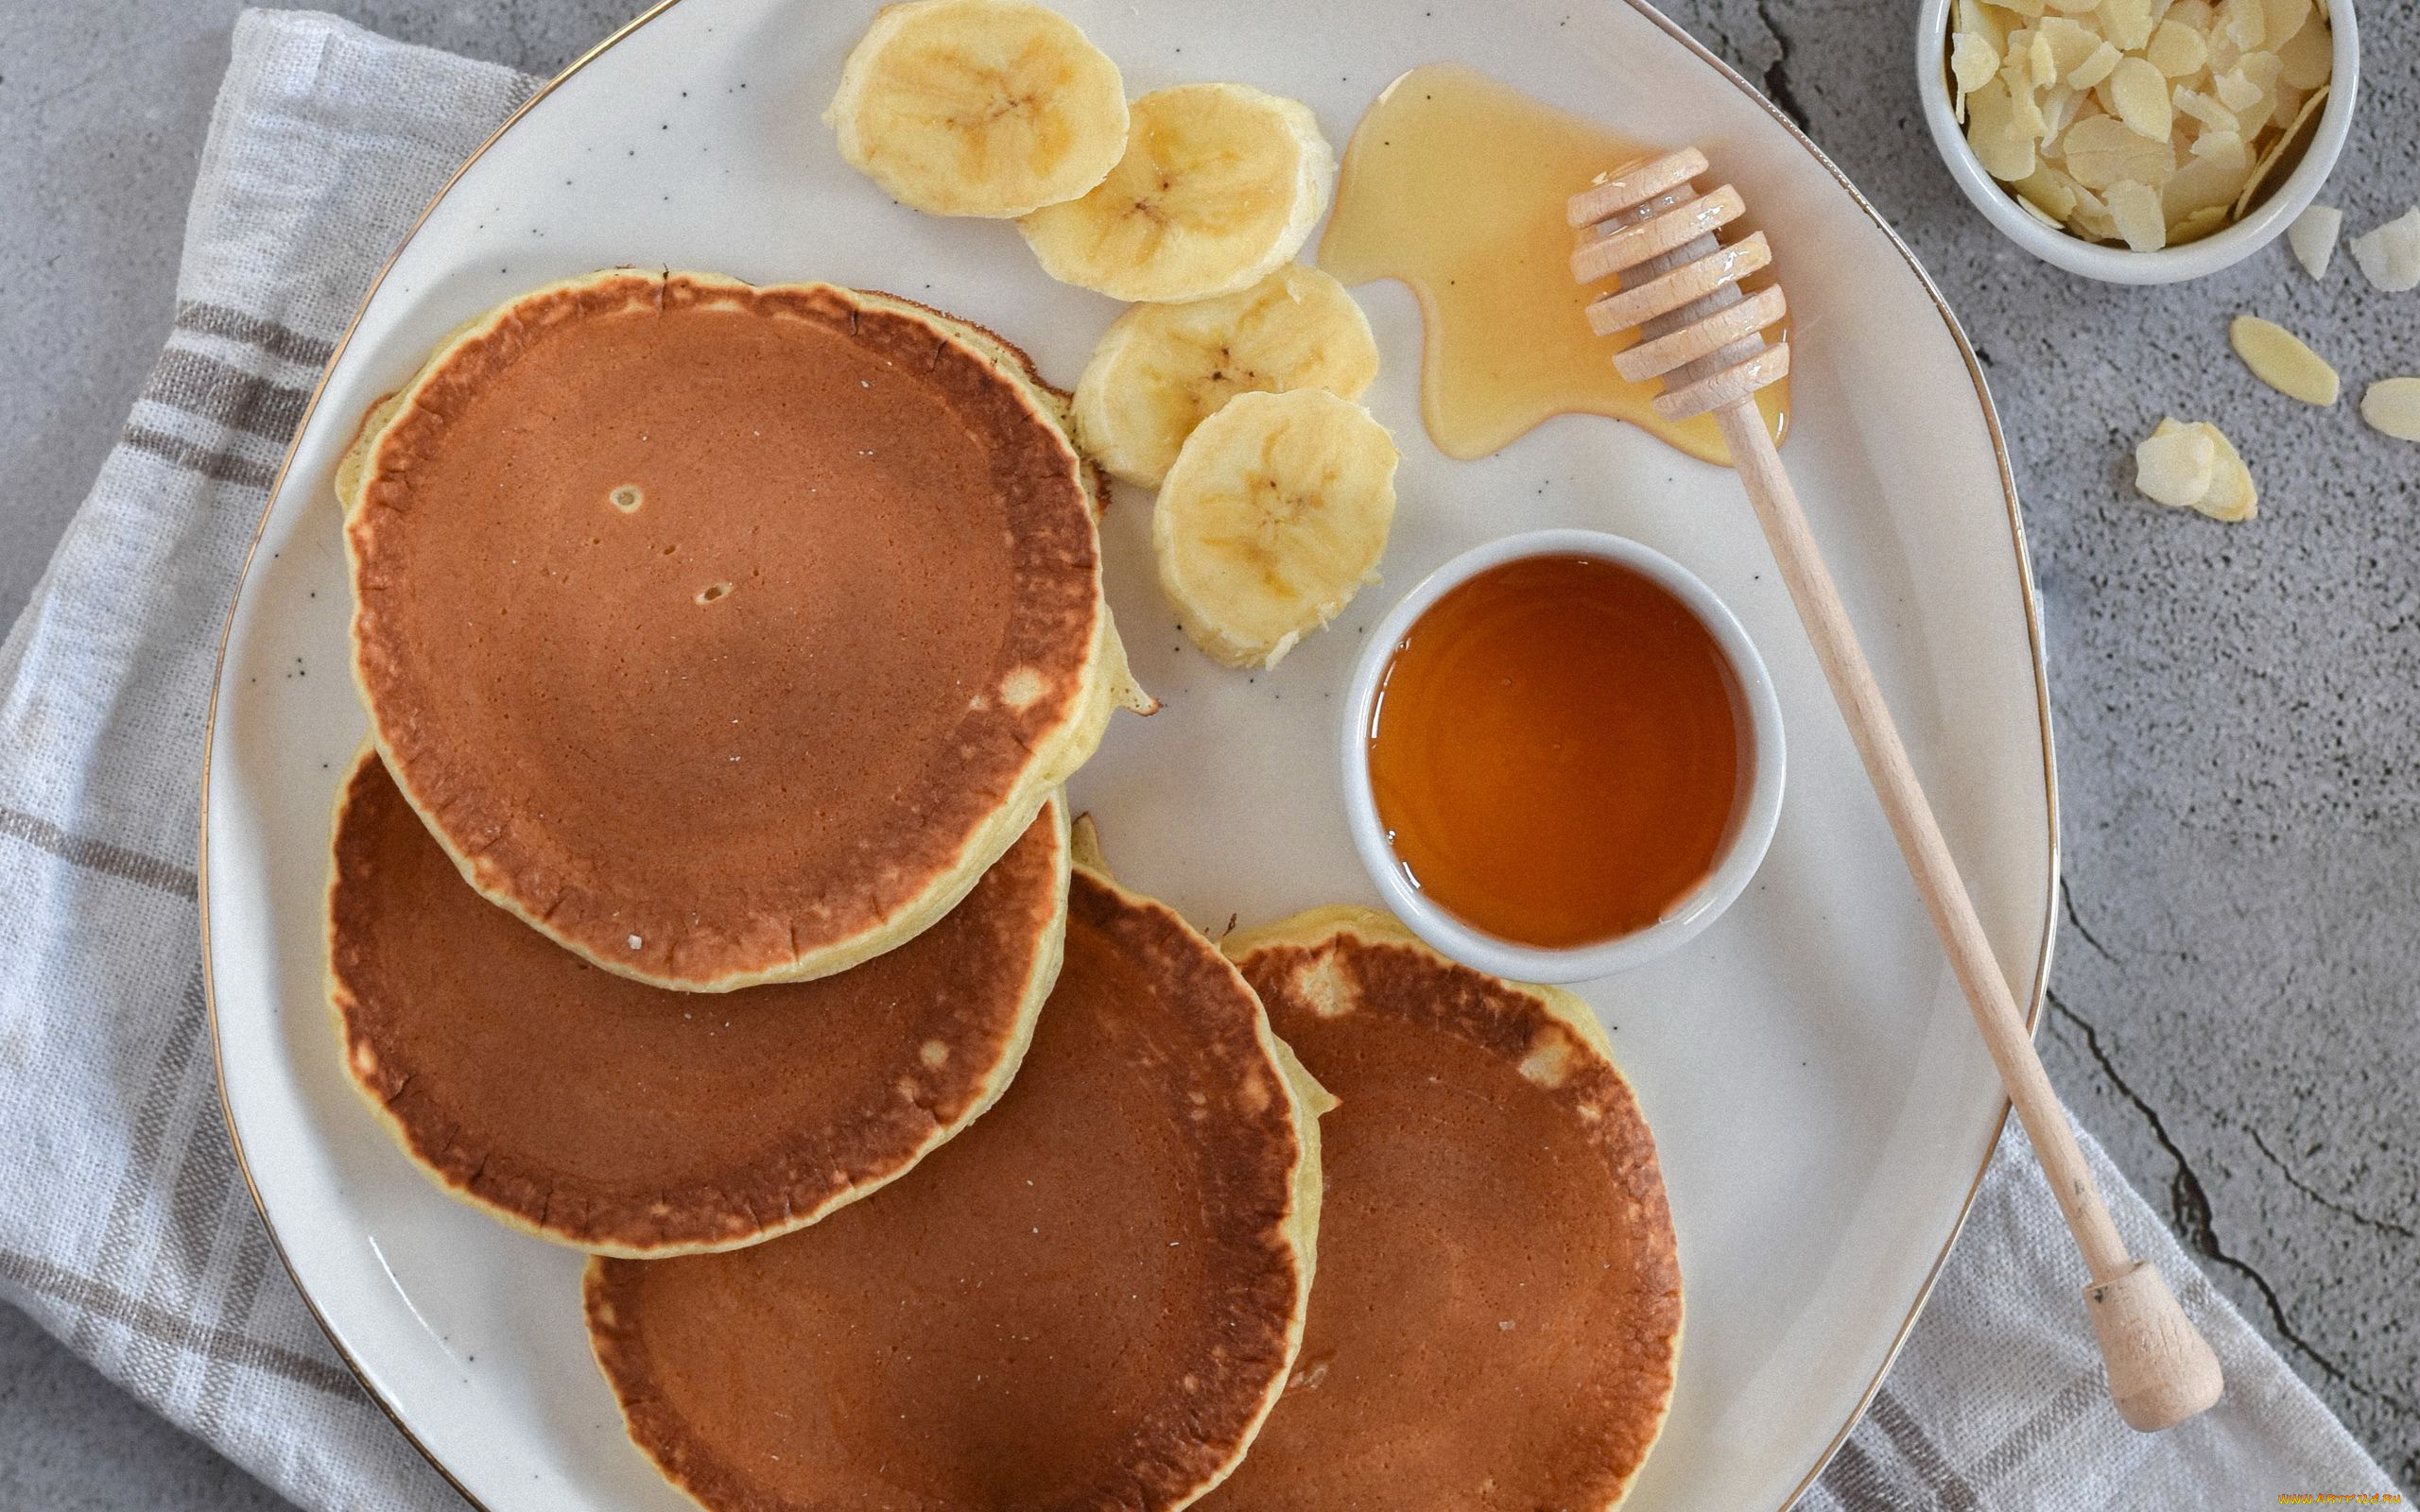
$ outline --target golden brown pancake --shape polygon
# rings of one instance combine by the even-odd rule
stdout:
[[[356,674],[389,770],[479,891],[609,971],[670,988],[709,990],[827,974],[890,949],[939,919],[1028,825],[1046,796],[1096,745],[1121,666],[1101,598],[1087,477],[1042,390],[996,342],[977,342],[904,302],[817,284],[755,287],[704,274],[620,270],[534,290],[472,324],[435,355],[346,469]]]
[[[513,1226],[579,1247],[627,1255],[663,1255],[742,1246],[802,1227],[896,1178],[987,1108],[1013,1076],[1059,965],[1069,851],[1062,806],[1053,800],[945,919],[898,949],[836,976],[707,997],[658,988],[604,972],[524,926],[469,888],[374,756],[366,751],[345,785],[337,811],[330,902],[330,983],[353,1076],[411,1157],[447,1191]]]
[[[1300,1357],[1287,1390],[1243,1466],[1204,1505],[1252,1512],[1427,1508],[1606,1509],[1620,1501],[1661,1428],[1673,1385],[1683,1310],[1673,1232],[1651,1134],[1591,1010],[1569,993],[1490,978],[1432,953],[1393,919],[1363,908],[1322,908],[1226,942],[1287,1041],[1341,1104],[1323,1123],[1323,1202],[1319,1280]]]
[[[1257,1002],[1230,964],[1171,912],[1079,866],[1072,884],[1064,965],[1019,1075],[993,1111],[902,1181],[802,1232],[737,1252],[655,1262],[592,1261],[584,1289],[592,1339],[635,1441],[676,1485],[711,1509],[1179,1508],[1230,1471],[1277,1395],[1293,1358],[1309,1287],[1318,1203],[1317,1091],[1270,1035]]]

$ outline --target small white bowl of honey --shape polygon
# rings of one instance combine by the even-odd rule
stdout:
[[[1735,616],[1703,581],[1665,555],[1618,535],[1556,528],[1499,539],[1456,557],[1415,588],[1377,624],[1348,689],[1340,758],[1347,816],[1360,858],[1392,911],[1427,943],[1459,961],[1503,977],[1572,983],[1606,976],[1672,950],[1705,929],[1743,892],[1768,850],[1781,805],[1785,762],[1780,709],[1763,661]]]

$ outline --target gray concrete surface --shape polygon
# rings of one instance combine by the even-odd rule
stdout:
[[[2314,285],[2277,250],[2182,289],[2116,290],[2046,269],[1999,239],[1959,198],[1924,136],[1911,84],[1906,0],[1684,0],[1672,11],[1796,114],[1917,249],[1984,354],[2014,452],[2049,623],[2070,900],[2044,1050],[2069,1102],[2228,1293],[2408,1489],[2420,1485],[2420,450],[2367,432],[2346,404],[2316,412],[2261,389],[2226,352],[2226,318],[2252,309],[2296,328],[2342,368],[2350,396],[2371,378],[2420,370],[2420,295],[2379,296],[2343,266]],[[0,277],[12,295],[0,308],[0,620],[14,614],[109,444],[164,335],[186,193],[234,0],[0,0]],[[0,1319],[0,1509],[173,1506],[215,1512],[269,1504],[258,1488],[132,1406],[14,1315]],[[2420,5],[2369,0],[2361,114],[2328,195],[2357,232],[2420,201]],[[394,35],[550,71],[621,20],[631,0],[345,0],[333,8]],[[2155,508],[2125,489],[2130,444],[2165,413],[2217,420],[2238,441],[2264,489],[2261,521],[2234,528]]]

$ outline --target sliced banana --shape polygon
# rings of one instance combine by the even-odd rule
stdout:
[[[1321,388],[1238,394],[1191,432],[1162,485],[1153,519],[1153,544],[1161,584],[1193,641],[1209,655],[1232,666],[1274,666],[1301,637],[1336,616],[1364,583],[1374,583],[1394,511],[1393,475],[1399,455],[1388,431],[1363,408]]]
[[[1240,84],[1201,82],[1156,91],[1132,101],[1124,154],[1103,180],[1081,198],[1036,211],[1019,222],[1042,266],[1056,279],[1130,301],[1185,301],[1248,289],[1294,256],[1327,205],[1335,176],[1335,157],[1307,107]]]
[[[847,60],[838,90],[823,119],[836,129],[841,157],[903,203],[931,214],[1006,218],[1081,197],[1103,180],[1125,150],[1130,117],[1119,70],[1073,23],[1030,0],[909,0],[882,9]]]
[[[1078,443],[1113,475],[1139,485],[1158,487],[1192,430],[1238,393],[1315,387],[1357,400],[1375,378],[1378,357],[1371,327],[1357,302],[1332,275],[1291,262],[1242,292],[1179,304],[1139,304],[1129,309],[1108,327],[1076,387],[1074,408]]]

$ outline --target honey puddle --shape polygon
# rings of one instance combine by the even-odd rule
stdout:
[[[1577,237],[1564,220],[1567,198],[1604,174],[1652,151],[1460,64],[1428,64],[1410,70],[1389,86],[1357,124],[1345,154],[1333,217],[1318,251],[1321,266],[1349,285],[1392,276],[1412,287],[1424,314],[1423,409],[1426,429],[1442,452],[1462,461],[1488,455],[1559,412],[1591,413],[1630,421],[1703,461],[1727,463],[1727,452],[1710,416],[1676,424],[1656,417],[1648,404],[1658,385],[1630,383],[1613,369],[1610,355],[1635,336],[1599,337],[1587,326],[1582,307],[1606,288],[1574,284],[1566,261]],[[1777,438],[1787,421],[1787,379],[1756,396]]]

